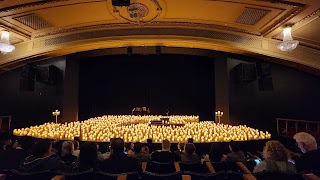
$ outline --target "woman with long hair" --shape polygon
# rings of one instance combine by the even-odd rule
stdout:
[[[288,161],[290,157],[290,154],[283,144],[278,141],[274,140],[271,140],[266,143],[262,153],[265,160],[260,163],[255,167],[253,171],[254,173],[264,171],[279,171],[283,172],[292,173],[296,172],[294,165]]]

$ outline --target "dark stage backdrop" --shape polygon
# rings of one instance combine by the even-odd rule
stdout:
[[[92,117],[104,115],[112,115],[131,114],[131,110],[135,107],[149,107],[152,115],[165,115],[168,109],[171,115],[199,115],[201,120],[214,120],[214,108],[215,104],[214,93],[214,61],[212,58],[196,56],[180,55],[134,55],[132,56],[122,55],[116,56],[107,56],[84,60],[80,61],[79,90],[79,120],[84,120]]]

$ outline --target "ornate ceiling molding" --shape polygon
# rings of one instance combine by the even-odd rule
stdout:
[[[264,36],[270,33],[279,27],[284,24],[291,19],[301,12],[301,11],[305,9],[306,8],[302,8],[300,7],[298,8],[293,12],[291,14],[287,16],[278,23],[274,25],[273,26],[273,27],[269,29],[269,30],[264,33],[263,32],[263,36]]]
[[[320,14],[320,8],[318,9],[305,17],[298,21],[293,24],[295,25],[299,24],[308,19],[318,14],[319,12]]]
[[[196,23],[188,22],[169,22],[156,21],[152,22],[146,23],[143,25],[150,26],[181,26],[206,28],[224,30],[243,33],[251,35],[260,36],[262,34],[258,32],[248,31],[241,29],[226,26],[211,24]],[[136,25],[131,23],[111,23],[109,24],[102,24],[86,26],[64,29],[57,30],[33,35],[34,38],[40,38],[52,35],[55,35],[65,33],[80,31],[86,30],[99,29],[104,28],[125,27],[136,27]]]
[[[32,3],[21,4],[13,6],[2,8],[0,9],[0,13],[4,13],[16,10],[20,10],[23,9],[28,8],[50,4],[60,2],[72,1],[70,0],[43,0],[45,1],[30,2]]]
[[[278,0],[255,0],[258,1],[266,2],[274,4],[279,4],[288,6],[297,7],[305,7],[306,5],[306,4],[295,2],[288,1]]]
[[[310,18],[313,18],[311,17],[318,15],[316,14],[320,13],[320,8],[316,10],[310,14],[306,16],[298,21],[293,23],[293,27],[294,26],[303,22]],[[281,32],[277,34],[272,37],[273,39],[282,40],[280,37],[280,36],[282,32]],[[305,44],[305,46],[314,48],[319,49],[320,47],[318,46],[313,45]],[[301,42],[300,43],[301,45]]]

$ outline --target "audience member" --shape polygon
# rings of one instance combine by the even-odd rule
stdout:
[[[0,151],[7,150],[11,148],[12,142],[11,135],[10,135],[6,133],[1,133],[0,136]]]
[[[187,163],[192,164],[199,163],[201,162],[199,156],[195,153],[196,149],[194,144],[192,143],[189,143],[185,144],[184,150],[184,154],[181,155],[181,162],[183,163]]]
[[[229,150],[230,148],[231,153],[226,154],[228,155],[223,155],[223,157],[222,161],[231,162],[240,162],[238,161],[244,162],[245,160],[245,156],[244,152],[240,150],[240,146],[239,142],[234,141],[230,141],[229,146]]]
[[[143,154],[148,155],[151,157],[150,153],[149,152],[149,147],[147,146],[143,146],[141,150],[142,155]]]
[[[130,157],[127,156],[124,152],[124,143],[123,139],[119,138],[114,138],[111,143],[111,153],[110,158],[102,162],[101,166],[101,170],[110,173],[120,173],[131,172],[140,171],[141,169],[137,159]]]
[[[73,171],[84,171],[92,169],[96,169],[98,168],[97,151],[97,144],[93,142],[87,142],[83,144],[80,149],[80,152],[77,165]]]
[[[265,160],[260,163],[256,165],[253,171],[254,173],[264,171],[278,171],[290,173],[294,173],[295,172],[295,168],[293,164],[289,162],[288,161],[290,157],[290,155],[287,149],[279,141],[271,140],[266,143],[262,153]]]
[[[208,154],[204,157],[204,161],[218,162],[222,161],[223,155],[223,150],[221,144],[216,142],[213,142],[210,149],[209,154]]]
[[[144,154],[140,151],[142,151],[142,146],[140,142],[136,142],[134,145],[134,152],[130,155],[127,156],[132,157],[138,160],[139,163],[144,162],[149,162],[151,161],[151,157],[149,153],[149,155],[145,154]]]
[[[33,148],[32,155],[27,157],[20,165],[20,170],[24,172],[34,172],[46,170],[52,170],[50,171],[60,170],[64,170],[68,169],[64,162],[60,159],[60,157],[55,154],[51,152],[52,146],[50,140],[46,140],[42,139],[35,143],[34,147]]]
[[[313,170],[319,171],[320,169],[320,151],[317,147],[317,143],[315,139],[312,135],[305,132],[302,132],[295,134],[293,138],[295,139],[298,146],[302,152],[303,153],[295,162],[296,168],[298,172],[308,171]]]
[[[175,157],[173,153],[170,150],[171,145],[169,140],[165,139],[164,141],[163,139],[162,146],[162,150],[160,150],[154,151],[151,155],[151,159],[152,161],[163,162],[171,162],[175,161]]]
[[[25,136],[27,137],[18,137],[17,141],[13,143],[16,144],[12,147],[15,147],[4,151],[0,151],[0,169],[10,169],[8,170],[14,169],[18,169],[20,162],[26,157],[31,155],[32,151],[32,147],[34,143],[33,138],[29,137]]]
[[[129,155],[133,154],[133,152],[134,144],[131,142],[127,143],[125,145],[125,151],[127,155]]]
[[[77,157],[78,159],[80,152],[80,146],[79,141],[75,140],[73,142],[74,146],[74,150],[73,155]]]
[[[180,156],[185,153],[183,152],[184,150],[185,143],[181,142],[180,141],[177,145],[178,148],[179,149],[174,152],[177,156]]]
[[[77,157],[73,155],[74,151],[74,145],[72,141],[65,141],[64,143],[63,141],[61,152],[61,159],[66,165],[70,165],[77,160]]]

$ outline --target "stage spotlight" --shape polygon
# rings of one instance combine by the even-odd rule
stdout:
[[[130,0],[112,0],[112,5],[115,6],[129,6],[130,4]]]
[[[130,56],[134,53],[133,52],[132,47],[127,47],[127,55]]]
[[[156,53],[157,55],[161,55],[161,51],[162,47],[160,46],[156,46]]]

